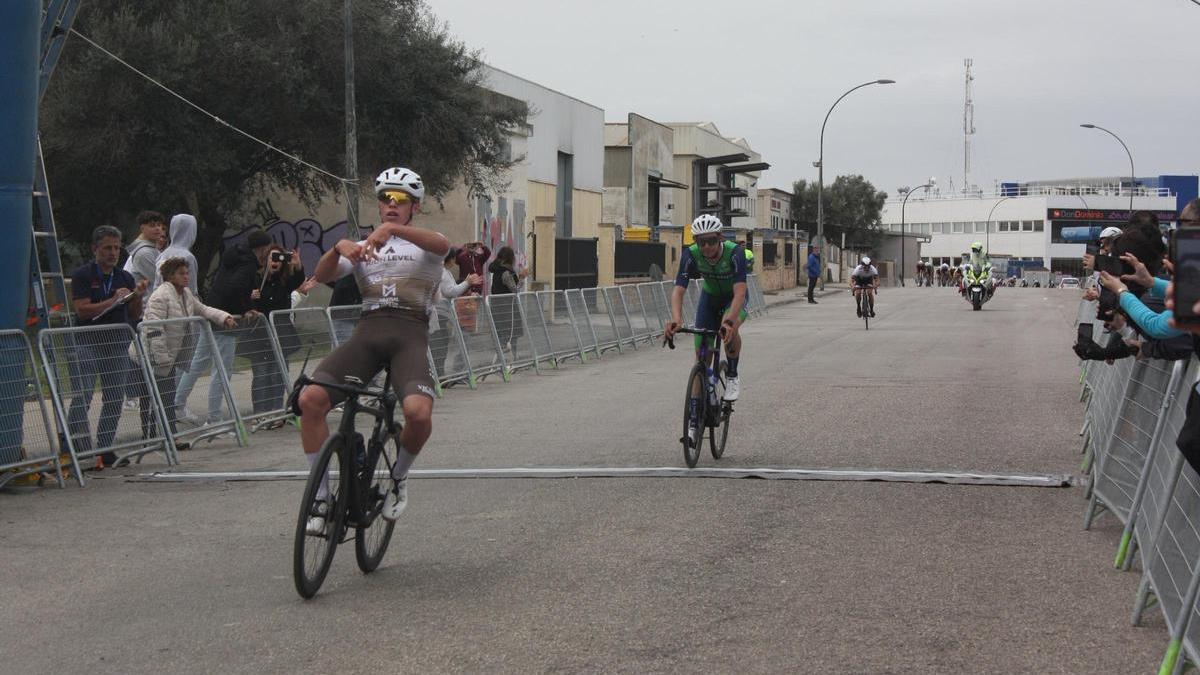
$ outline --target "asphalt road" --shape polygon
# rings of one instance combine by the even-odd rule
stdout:
[[[0,492],[0,662],[6,672],[419,672],[442,671],[977,672],[1147,672],[1156,668],[1167,643],[1162,621],[1153,611],[1141,629],[1127,625],[1139,576],[1111,568],[1119,528],[1109,516],[1082,532],[1083,488],[990,487],[934,484],[660,478],[412,479],[409,507],[378,573],[358,574],[351,548],[341,549],[319,597],[302,602],[291,581],[292,532],[301,482],[147,482],[137,474],[166,468],[149,458],[143,466],[101,473],[86,489]],[[1048,289],[1005,289],[977,314],[950,289],[885,289],[870,331],[864,331],[847,293],[825,296],[819,305],[782,305],[744,327],[743,390],[730,446],[720,463],[702,455],[701,466],[826,468],[1072,474],[1078,467],[1077,364],[1067,347],[1075,296]],[[635,352],[484,384],[476,391],[454,388],[436,404],[434,437],[415,468],[682,466],[678,439],[688,353],[645,346]],[[304,469],[295,431],[257,433],[247,449],[223,440],[183,454],[181,472]]]

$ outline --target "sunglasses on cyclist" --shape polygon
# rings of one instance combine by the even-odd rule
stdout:
[[[398,204],[406,203],[412,200],[411,196],[402,191],[394,190],[386,190],[379,193],[378,196],[379,201],[384,202],[390,202],[394,201]]]
[[[697,244],[702,247],[713,246],[718,244],[722,242],[722,237],[703,237],[695,239]]]

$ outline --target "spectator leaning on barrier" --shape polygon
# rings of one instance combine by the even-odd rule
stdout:
[[[194,294],[199,295],[198,288],[198,268],[196,260],[190,249],[195,243],[197,231],[197,222],[194,216],[187,214],[177,214],[170,220],[170,244],[158,254],[155,264],[155,287],[163,282],[161,275],[161,265],[170,258],[182,258],[187,261],[190,275],[189,287]]]
[[[1177,438],[1177,446],[1193,469],[1200,472],[1200,387],[1200,383],[1196,383],[1192,387],[1186,407],[1186,417]],[[1179,227],[1200,227],[1200,198],[1189,201],[1180,214],[1178,221]],[[1192,323],[1181,324],[1171,319],[1172,327],[1192,334],[1194,354],[1200,358],[1200,324]],[[1168,310],[1175,311],[1174,288],[1173,282],[1167,286],[1165,305]],[[1193,307],[1193,312],[1200,312],[1200,302]]]
[[[152,327],[145,331],[147,355],[151,364],[172,434],[176,433],[176,412],[175,399],[178,370],[189,362],[196,341],[187,324],[179,323]],[[174,257],[164,262],[160,270],[165,282],[149,297],[144,319],[152,321],[190,317],[202,317],[216,325],[231,328],[236,325],[235,319],[227,313],[205,305],[199,301],[189,288],[190,274],[186,259]],[[177,449],[187,449],[187,443],[176,442]]]
[[[246,243],[237,245],[223,254],[210,293],[209,304],[247,322],[255,321],[257,313],[253,311],[251,293],[258,288],[260,280],[258,269],[271,244],[271,238],[264,232],[256,230],[249,234]],[[217,380],[218,370],[212,360],[215,351],[228,374],[235,358],[238,335],[234,330],[214,330],[215,345],[200,341],[186,374],[181,378],[175,400],[180,419],[195,423],[201,420],[185,407],[197,379],[208,369],[212,374],[208,395],[207,424],[222,421],[223,397],[221,383]]]
[[[515,252],[510,246],[504,246],[497,253],[496,258],[488,267],[492,275],[490,291],[493,297],[491,306],[493,320],[501,348],[506,348],[523,335],[520,311],[512,294],[518,293],[523,279],[528,275],[528,270],[516,271]]]
[[[438,373],[443,374],[449,351],[454,351],[456,359],[450,362],[456,367],[459,349],[456,341],[452,341],[449,328],[452,320],[450,312],[454,299],[470,292],[471,287],[481,287],[483,278],[477,274],[467,274],[461,282],[456,283],[449,269],[450,265],[456,261],[459,250],[451,248],[444,259],[441,280],[438,289],[440,299],[435,302],[436,313],[431,320],[430,350]]]
[[[305,282],[304,272],[298,255],[293,251],[286,251],[280,246],[272,244],[268,249],[260,287],[251,291],[252,309],[263,316],[240,342],[238,350],[250,360],[253,373],[251,389],[254,413],[259,414],[282,409],[286,383],[275,356],[267,324],[271,311],[291,309],[291,294]],[[286,358],[299,349],[296,331],[290,317],[274,322],[282,354]],[[271,423],[267,428],[277,428],[285,424],[282,419]]]
[[[484,293],[483,281],[484,267],[491,255],[491,250],[481,241],[467,242],[457,253],[454,258],[459,270],[458,282],[462,282],[467,279],[468,275],[477,275],[480,279],[479,283],[471,285],[469,289],[472,293],[480,295]]]
[[[78,452],[89,452],[92,448],[88,416],[97,378],[101,381],[102,407],[97,429],[96,443],[99,448],[111,447],[115,436],[131,364],[128,354],[130,341],[126,333],[106,333],[84,332],[75,336],[76,354],[69,356],[69,365],[72,383],[72,393],[67,426]],[[81,326],[124,325],[142,316],[142,302],[139,294],[146,286],[146,282],[136,283],[132,274],[117,268],[121,250],[121,232],[112,226],[99,226],[92,233],[92,250],[94,259],[78,267],[72,274],[72,305]],[[116,455],[110,451],[101,455],[97,468],[116,462]]]
[[[821,274],[820,247],[812,245],[805,267],[808,278],[807,295],[807,300],[809,304],[817,304],[813,296],[815,286]]]

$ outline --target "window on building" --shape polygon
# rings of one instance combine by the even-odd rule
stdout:
[[[933,234],[939,234],[942,232],[941,227],[941,223],[933,223],[931,226]]]
[[[1022,231],[1030,232],[1034,231],[1032,226],[1034,225],[1033,221],[1022,221]]]
[[[1036,220],[1038,221],[1033,221],[1034,227],[1035,232],[1044,232],[1044,220]]]
[[[966,223],[962,222],[954,222],[952,225],[952,233],[964,233]]]
[[[988,222],[988,229],[989,233],[994,233],[998,231],[998,222]]]
[[[982,233],[986,232],[986,222],[974,222],[974,233]]]

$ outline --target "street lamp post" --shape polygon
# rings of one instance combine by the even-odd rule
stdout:
[[[909,197],[915,190],[924,189],[927,191],[936,184],[936,180],[932,178],[926,184],[913,188],[906,189],[902,205],[901,238],[901,266],[899,275],[899,279],[902,287],[904,286],[904,274],[906,262],[905,210],[907,201]]]
[[[990,255],[991,251],[990,246],[990,224],[995,210],[1001,203],[1014,197],[1010,196],[1006,196],[999,199],[993,206],[989,212],[985,226],[985,251]],[[1085,204],[1086,209],[1086,201]]]
[[[1116,134],[1110,130],[1093,124],[1081,124],[1080,126],[1084,128],[1101,130],[1110,135],[1118,141],[1126,152],[1130,162],[1130,196],[1129,215],[1132,216],[1133,212],[1133,204],[1134,188],[1136,180],[1135,178],[1134,161],[1131,153],[1128,147],[1122,139]]]
[[[854,91],[867,86],[878,84],[891,84],[896,82],[890,79],[879,79],[860,84],[843,93],[833,104],[829,109],[823,121],[820,134],[819,149],[819,160],[813,164],[818,170],[817,236],[814,244],[820,247],[820,254],[823,270],[825,251],[823,212],[823,140],[825,128],[830,115],[841,100]],[[821,281],[824,282],[824,274],[821,274]]]

